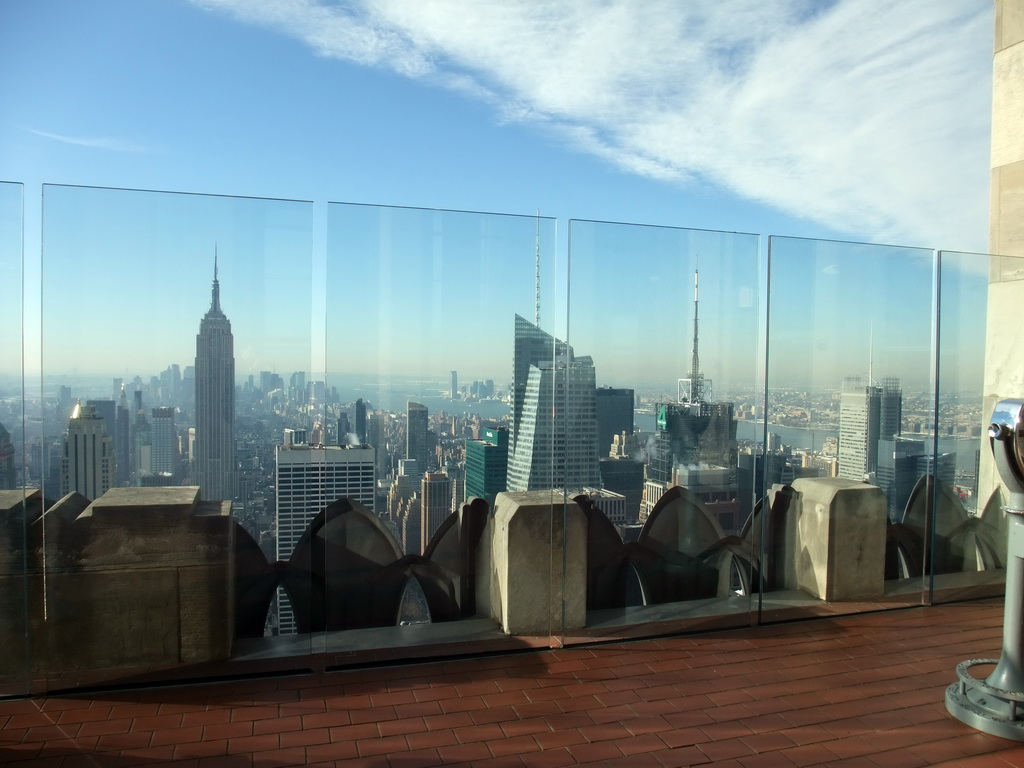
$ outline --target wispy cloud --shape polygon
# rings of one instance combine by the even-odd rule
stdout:
[[[272,27],[306,42],[319,55],[392,70],[490,103],[499,121],[536,121],[562,133],[577,147],[639,175],[688,184],[709,183],[866,240],[983,249],[986,230],[991,76],[991,9],[971,0],[836,1],[806,0],[737,0],[727,3],[680,3],[675,0],[610,0],[598,4],[587,0],[505,0],[500,5],[469,0],[385,0],[339,3],[314,0],[192,0],[202,7],[226,11],[239,19]]]
[[[29,128],[23,128],[28,132],[38,136],[63,143],[90,148],[127,153],[148,153],[153,150],[145,146],[129,142],[121,139],[105,137],[90,137],[70,136]]]

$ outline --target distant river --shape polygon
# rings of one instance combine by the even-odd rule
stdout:
[[[812,451],[819,451],[827,438],[839,436],[837,430],[819,429],[807,429],[768,424],[768,432],[779,435],[782,443],[796,449]],[[940,453],[957,453],[957,469],[974,472],[974,453],[980,446],[980,438],[959,439],[955,438],[939,438],[938,445]],[[760,441],[763,437],[764,423],[749,421],[737,421],[737,439],[741,441]],[[635,428],[644,431],[655,431],[655,417],[651,415],[639,415],[635,416]],[[921,440],[931,439],[922,435]]]

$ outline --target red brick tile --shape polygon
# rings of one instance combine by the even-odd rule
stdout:
[[[362,739],[357,742],[357,749],[360,757],[369,757],[379,755],[387,755],[407,751],[409,747],[405,736],[400,735],[370,739]]]
[[[240,738],[252,735],[253,729],[253,725],[252,721],[239,722],[216,724],[203,726],[203,740],[210,740]]]
[[[577,729],[581,727],[587,727],[595,724],[593,720],[588,713],[582,712],[569,713],[545,716],[543,719],[549,726],[552,730],[567,729]]]
[[[28,742],[45,742],[49,743],[52,740],[58,740],[77,737],[77,733],[80,728],[80,724],[72,724],[65,726],[59,726],[55,725],[34,727],[34,728],[25,729],[21,739]]]
[[[452,729],[460,743],[468,743],[501,739],[505,738],[504,732],[498,724],[491,724],[459,727]]]
[[[128,750],[123,750],[121,756],[120,765],[136,765],[170,761],[173,757],[174,750],[174,746],[170,745]]]
[[[822,742],[835,737],[826,729],[819,725],[808,725],[795,728],[785,727],[776,732],[784,735],[797,745],[803,745]]]
[[[836,760],[836,756],[822,744],[810,744],[785,750],[780,753],[792,762],[795,766],[810,766],[815,765],[828,764]]]
[[[347,726],[351,724],[351,719],[349,713],[343,712],[330,711],[326,712],[302,715],[302,727],[305,729],[313,729],[327,727]]]
[[[458,740],[454,732],[450,730],[438,730],[421,733],[415,733],[406,735],[406,739],[410,750],[417,750],[442,747],[457,744]]]
[[[43,726],[53,725],[55,721],[53,716],[36,711],[32,712],[12,715],[5,726],[5,729],[25,729]]]
[[[871,760],[879,766],[885,766],[885,768],[923,768],[932,764],[927,759],[920,757],[905,749],[897,749],[888,751],[875,753],[868,756]],[[999,767],[1004,768],[1005,764]]]
[[[578,761],[582,763],[590,761],[608,760],[621,757],[623,753],[619,749],[613,741],[603,741],[599,742],[574,745],[567,747],[570,754]]]
[[[174,756],[175,759],[195,759],[228,754],[228,741],[225,739],[218,740],[207,740],[196,742],[175,745]]]
[[[377,693],[370,694],[370,702],[373,707],[393,706],[400,704],[406,704],[425,701],[422,699],[417,699],[411,690],[400,690],[400,691]]]
[[[539,717],[559,713],[563,711],[558,702],[552,701],[544,701],[540,702],[530,702],[513,705],[514,714],[521,718]]]
[[[473,743],[471,744],[458,744],[438,747],[437,751],[441,759],[445,763],[450,763],[467,762],[471,763],[491,757],[491,753],[486,744],[480,743]]]
[[[635,756],[648,753],[657,752],[665,749],[665,744],[656,733],[647,733],[636,736],[630,736],[616,740],[616,745],[625,756]]]
[[[51,713],[56,716],[56,722],[60,725],[64,726],[74,724],[106,720],[112,708],[108,705],[86,708],[67,709],[59,712]]]
[[[314,763],[321,762],[347,760],[359,757],[356,742],[337,742],[335,743],[319,745],[312,745],[305,748],[306,756],[306,763]]]
[[[176,728],[180,727],[182,719],[182,714],[171,714],[167,715],[157,715],[142,717],[136,717],[133,722],[131,731],[151,731]]]
[[[743,768],[793,768],[794,763],[781,753],[777,752],[765,752],[754,755],[736,758]]]
[[[504,722],[499,724],[504,733],[509,737],[542,733],[549,731],[551,728],[548,722],[545,718],[533,718],[529,719]]]
[[[756,753],[772,752],[786,749],[795,746],[794,742],[784,734],[777,732],[762,732],[749,736],[741,737],[741,740]]]
[[[231,722],[237,722],[261,720],[279,717],[279,711],[277,706],[256,706],[233,709],[231,717]]]
[[[751,748],[738,739],[728,739],[719,741],[706,742],[696,745],[698,749],[713,761],[717,763],[724,760],[752,755],[756,753]]]
[[[529,738],[533,738],[542,750],[547,750],[579,744],[588,743],[586,738],[575,729],[559,729],[548,732],[534,734]],[[510,742],[516,739],[509,739]]]
[[[541,747],[534,736],[520,736],[511,738],[497,739],[487,743],[491,753],[494,757],[511,756],[523,756],[523,762],[529,763],[530,758],[524,756],[540,751]]]
[[[421,717],[431,715],[439,715],[443,713],[440,703],[437,701],[425,701],[396,705],[394,707],[394,711],[399,718],[414,717]]]
[[[84,723],[78,728],[77,737],[93,736],[97,736],[120,733],[127,733],[130,729],[132,723],[131,719],[124,718],[115,720],[106,720]]]
[[[558,748],[536,753],[529,754],[529,764],[530,768],[561,768],[576,765],[577,761],[567,748]]]
[[[181,723],[182,727],[186,727],[196,725],[209,725],[226,723],[230,721],[231,713],[231,709],[208,709],[205,710],[183,713]]]
[[[447,698],[438,700],[442,712],[447,713],[460,712],[483,709],[484,707],[482,696],[472,696],[470,697],[464,697]]]
[[[182,714],[206,710],[206,704],[188,703],[163,703],[159,705],[158,714]]]
[[[618,723],[607,723],[598,725],[582,727],[577,730],[590,742],[597,742],[618,739],[622,739],[629,738],[632,734],[624,727]]]
[[[379,729],[376,723],[367,723],[369,724],[348,725],[331,728],[329,729],[331,742],[341,742],[354,741],[379,737]]]
[[[153,703],[128,703],[113,705],[109,714],[110,719],[133,718],[152,716],[156,716],[159,711],[159,704]]]
[[[330,729],[326,728],[319,728],[315,729],[304,729],[296,731],[290,731],[279,733],[279,739],[280,747],[285,748],[316,745],[330,743]]]
[[[347,713],[351,724],[376,723],[400,719],[394,707],[382,707],[378,708],[357,709]]]
[[[426,716],[422,718],[427,730],[446,730],[454,728],[470,726],[476,724],[472,716],[477,713],[460,712],[456,713]]]
[[[474,723],[479,725],[495,723],[511,720],[528,718],[531,715],[520,712],[517,707],[507,705],[476,711],[469,713]]]
[[[193,726],[187,727],[157,731],[152,734],[151,746],[172,745],[201,741],[203,737],[204,726]]]
[[[252,755],[226,755],[217,757],[203,758],[198,761],[198,768],[250,768],[253,764]]]

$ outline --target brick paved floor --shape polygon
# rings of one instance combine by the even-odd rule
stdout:
[[[390,768],[443,765],[492,766],[711,766],[751,768],[824,765],[848,768],[909,767],[939,765],[972,768],[1024,766],[1024,745],[981,734],[948,716],[943,693],[962,659],[999,655],[1003,603],[990,600],[704,634],[556,650],[248,681],[0,701],[0,762],[20,768],[98,766],[263,767],[303,765]]]

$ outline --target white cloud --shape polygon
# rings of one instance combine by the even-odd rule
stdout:
[[[144,146],[120,139],[105,137],[80,137],[58,134],[30,128],[25,128],[27,132],[45,138],[63,143],[90,148],[129,153],[147,153],[153,150]]]
[[[985,249],[991,97],[991,7],[969,0],[838,1],[798,0],[737,0],[727,3],[681,3],[676,0],[505,0],[501,4],[474,0],[382,0],[339,4],[309,0],[192,0],[205,8],[225,10],[242,20],[273,27],[306,42],[317,54],[392,70],[490,103],[499,121],[538,121],[561,132],[579,148],[637,174],[692,184],[710,182],[742,196],[827,225],[859,239],[972,249]]]

